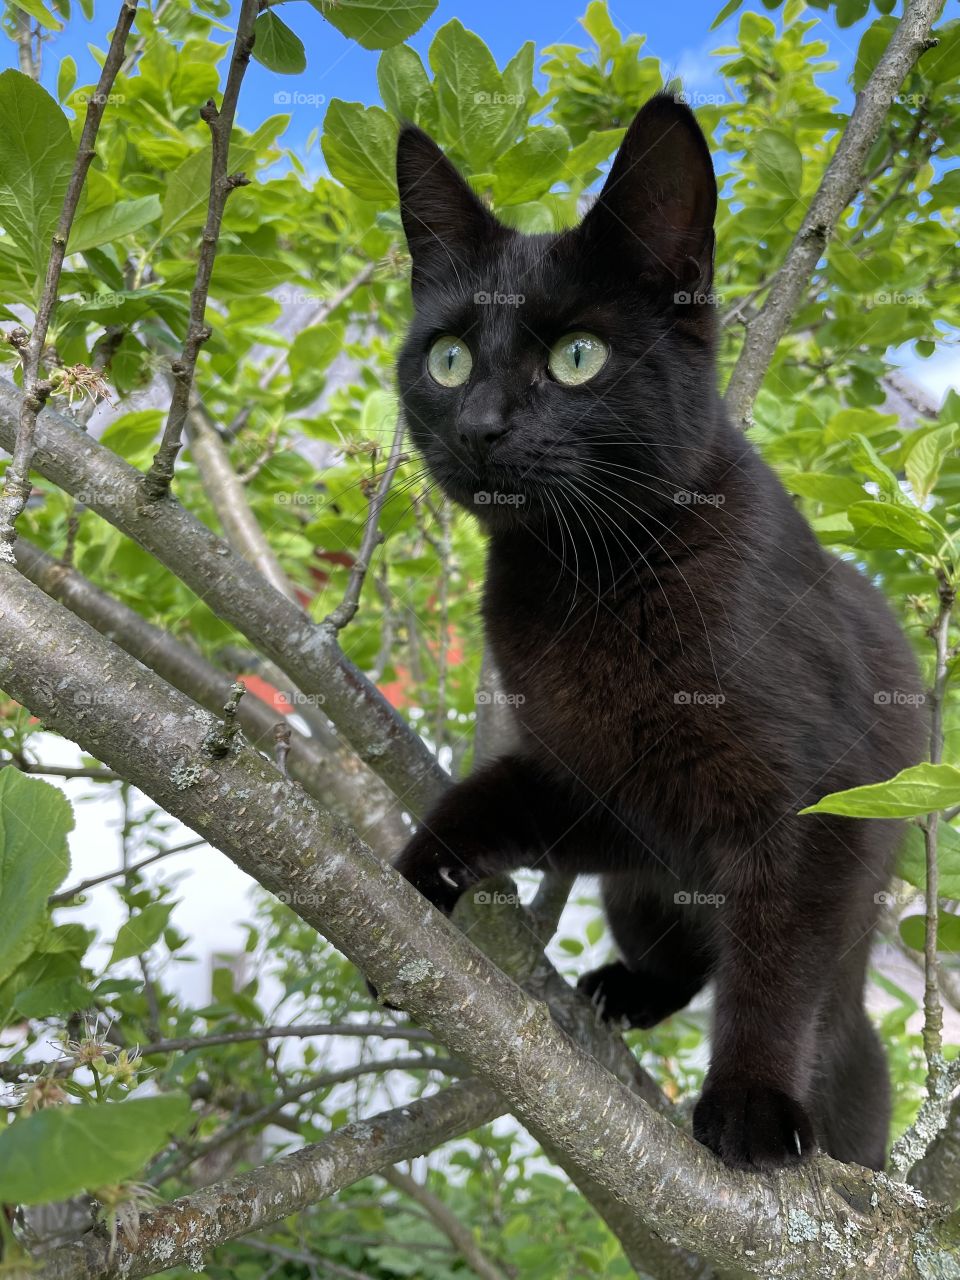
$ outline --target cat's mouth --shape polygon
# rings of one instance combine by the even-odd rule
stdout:
[[[474,468],[445,468],[444,473],[437,477],[447,495],[486,524],[506,525],[521,522],[542,511],[542,503],[538,496],[538,487],[532,476],[501,466],[488,465]]]

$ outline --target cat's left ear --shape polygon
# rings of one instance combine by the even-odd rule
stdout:
[[[430,137],[417,127],[408,124],[400,131],[397,152],[397,181],[402,222],[413,264],[412,281],[414,293],[449,276],[459,278],[461,269],[478,246],[505,231],[474,193],[454,166]]]
[[[639,111],[627,131],[601,193],[581,224],[580,233],[590,250],[609,255],[622,266],[625,258],[634,263],[642,277],[667,289],[687,289],[707,293],[712,277],[717,188],[711,157],[703,134],[691,110],[666,92],[653,98]]]

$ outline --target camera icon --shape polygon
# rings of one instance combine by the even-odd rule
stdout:
[[[692,500],[692,496],[689,491],[679,490],[674,493],[673,497],[673,501],[678,504],[685,505],[689,505]]]
[[[879,905],[891,906],[896,905],[897,898],[893,893],[882,891],[874,894],[874,902]]]
[[[474,503],[478,505],[489,505],[492,500],[491,493],[487,491],[479,491],[474,494]]]
[[[479,690],[476,695],[476,705],[490,705],[492,702],[492,697],[490,692],[485,690]]]
[[[479,890],[474,895],[474,903],[481,905],[489,905],[492,900],[491,894],[487,891]]]
[[[686,891],[679,891],[674,894],[674,903],[677,905],[690,905],[692,900],[692,896],[690,892]]]
[[[691,694],[687,691],[677,691],[674,695],[674,703],[677,705],[689,705],[691,702]]]
[[[489,292],[481,291],[474,294],[474,303],[478,305],[489,305],[491,301],[491,296]]]
[[[275,105],[290,105],[292,101],[292,97],[289,91],[282,90],[275,93],[273,99]]]
[[[692,299],[691,294],[685,291],[679,291],[674,294],[674,303],[678,305],[689,305]]]
[[[885,690],[875,692],[873,701],[876,705],[885,706],[890,705],[891,701],[892,701],[890,692]]]

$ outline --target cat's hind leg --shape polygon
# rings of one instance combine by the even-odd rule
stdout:
[[[595,1001],[604,1018],[638,1028],[650,1028],[686,1006],[706,983],[709,972],[710,955],[705,932],[699,927],[688,903],[666,901],[653,890],[640,887],[631,875],[608,875],[601,878],[605,914],[622,958],[583,975],[578,986]]]

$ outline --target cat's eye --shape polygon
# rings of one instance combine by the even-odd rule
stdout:
[[[462,340],[451,335],[444,335],[437,339],[431,346],[428,357],[428,369],[434,380],[444,387],[457,387],[463,385],[469,377],[473,365],[472,356],[468,347]]]
[[[605,364],[609,354],[609,348],[598,336],[584,332],[576,332],[563,336],[551,349],[548,360],[548,368],[555,380],[566,385],[579,385],[593,378]]]

